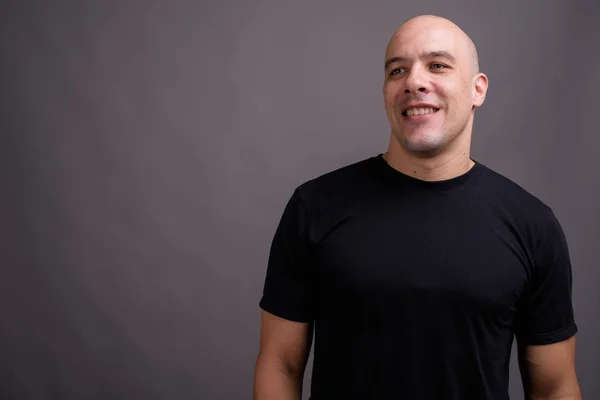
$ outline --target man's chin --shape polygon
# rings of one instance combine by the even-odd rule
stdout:
[[[437,155],[442,149],[442,144],[440,140],[426,140],[414,141],[408,140],[404,142],[403,146],[408,152],[421,157],[429,157]]]

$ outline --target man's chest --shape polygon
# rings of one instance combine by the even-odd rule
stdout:
[[[481,311],[493,311],[512,314],[527,282],[528,260],[527,252],[514,229],[500,218],[462,208],[431,213],[381,210],[357,213],[336,226],[320,244],[316,253],[319,287],[322,299],[333,301],[337,304],[358,304],[371,301],[375,298],[403,306],[410,302],[421,302],[430,303],[434,306],[442,304],[457,304]]]

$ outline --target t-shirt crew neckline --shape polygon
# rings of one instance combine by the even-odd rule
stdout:
[[[426,181],[406,174],[392,167],[383,157],[383,152],[373,157],[374,161],[389,178],[427,190],[440,191],[445,191],[443,192],[454,190],[464,186],[468,183],[473,182],[477,177],[481,175],[483,168],[481,164],[475,160],[471,158],[474,164],[468,171],[456,177],[444,180],[436,181]]]

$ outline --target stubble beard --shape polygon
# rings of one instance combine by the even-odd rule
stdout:
[[[461,141],[461,137],[465,134],[471,118],[468,116],[462,120],[457,125],[449,126],[442,125],[436,129],[430,129],[424,128],[424,132],[413,132],[407,136],[401,129],[394,130],[393,133],[401,147],[407,152],[421,158],[428,158],[436,156],[442,153],[451,147],[454,142]]]
[[[437,155],[443,150],[445,135],[441,130],[425,132],[416,135],[410,135],[416,137],[407,137],[402,131],[395,134],[396,138],[399,143],[407,152],[420,157],[429,157]]]

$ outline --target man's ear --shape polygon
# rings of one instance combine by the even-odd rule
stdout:
[[[482,73],[478,73],[474,79],[474,91],[473,104],[473,108],[477,108],[481,106],[484,102],[486,95],[488,87],[488,79],[486,75]]]

